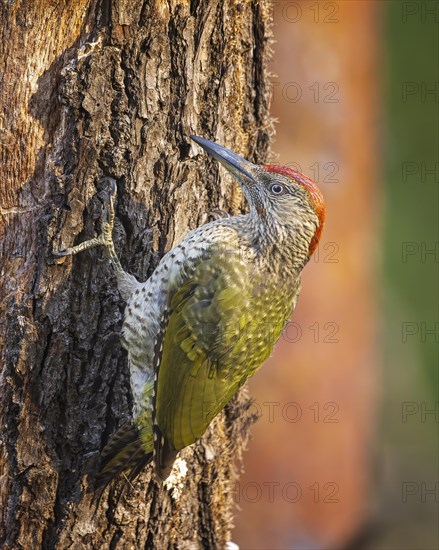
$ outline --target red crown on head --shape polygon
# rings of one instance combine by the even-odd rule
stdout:
[[[314,182],[309,178],[296,170],[289,167],[276,165],[266,165],[261,168],[267,172],[281,174],[293,180],[302,186],[307,192],[312,206],[319,220],[319,225],[311,241],[309,251],[309,255],[310,257],[317,247],[320,239],[325,220],[326,210],[324,200],[320,190]]]

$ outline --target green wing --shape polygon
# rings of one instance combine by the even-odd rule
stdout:
[[[269,355],[291,309],[291,304],[275,303],[276,289],[270,292],[265,281],[264,285],[251,284],[253,267],[237,256],[215,252],[199,262],[194,271],[173,296],[170,306],[171,311],[163,340],[163,349],[157,377],[155,403],[155,465],[159,477],[165,478],[169,473],[176,455],[179,450],[191,444],[201,437],[212,420],[223,408],[244,382]]]

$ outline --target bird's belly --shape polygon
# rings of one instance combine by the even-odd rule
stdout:
[[[161,292],[152,292],[149,280],[140,289],[139,293],[133,295],[127,303],[122,329],[121,340],[122,345],[128,353],[130,376],[130,383],[133,396],[134,409],[133,413],[136,418],[151,403],[145,402],[144,390],[146,385],[154,379],[154,364],[153,366],[155,344],[160,330],[160,322],[165,306],[165,299]]]

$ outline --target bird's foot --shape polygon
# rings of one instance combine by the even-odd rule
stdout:
[[[116,184],[115,180],[111,178],[106,178],[109,184],[108,195],[108,206],[104,210],[104,217],[107,219],[103,219],[101,225],[101,233],[96,237],[88,240],[75,246],[63,250],[53,251],[53,257],[58,258],[74,255],[85,250],[93,248],[101,245],[105,247],[108,251],[111,259],[116,268],[121,267],[120,262],[116,254],[112,237],[115,216],[114,207],[114,202],[117,192]]]
[[[223,210],[219,209],[215,209],[215,210],[210,211],[207,213],[208,217],[214,219],[212,220],[217,220],[230,217],[230,214],[227,212]]]

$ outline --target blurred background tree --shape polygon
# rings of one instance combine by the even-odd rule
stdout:
[[[304,172],[318,180],[328,204],[327,222],[318,258],[307,267],[303,277],[303,291],[293,320],[298,324],[279,345],[268,365],[250,382],[255,411],[261,414],[245,459],[246,473],[236,486],[235,498],[241,510],[234,537],[242,549],[413,549],[432,550],[438,548],[438,506],[439,502],[438,443],[439,402],[438,389],[438,191],[439,175],[438,152],[438,39],[439,3],[431,1],[398,2],[384,1],[293,2],[285,0],[272,3],[274,16],[273,97],[272,114],[278,119],[273,153],[279,163],[298,163]]]

